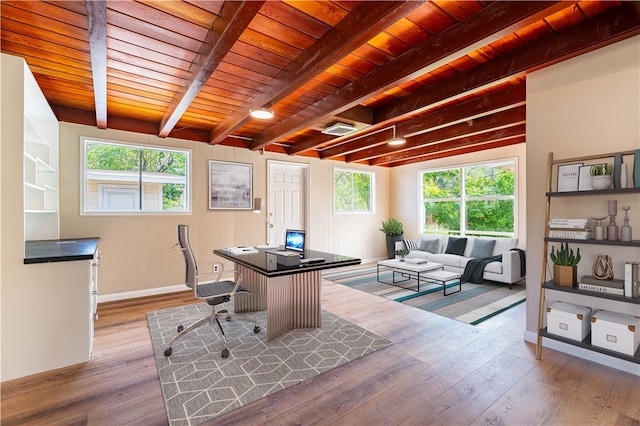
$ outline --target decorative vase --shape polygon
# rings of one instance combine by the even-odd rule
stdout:
[[[623,159],[623,157],[621,153],[617,153],[614,157],[614,163],[613,180],[614,188],[618,189],[622,187],[620,185],[621,173],[621,167]]]
[[[596,176],[592,176],[591,183],[593,189],[596,190],[602,190],[609,189],[611,186],[612,179],[611,175],[600,175]]]
[[[636,149],[634,152],[633,176],[633,182],[635,187],[640,187],[640,149]]]
[[[574,287],[577,285],[577,266],[562,265],[554,264],[554,279],[553,277],[554,284],[561,286]]]
[[[627,163],[623,163],[621,164],[620,175],[620,188],[627,188],[628,186]]]

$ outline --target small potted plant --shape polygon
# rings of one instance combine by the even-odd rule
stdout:
[[[613,166],[608,163],[598,164],[592,165],[590,169],[592,189],[596,190],[600,190],[609,189],[611,185],[612,181]]]
[[[560,249],[556,251],[554,245],[550,254],[551,259],[554,264],[554,284],[564,286],[573,287],[577,285],[577,266],[581,258],[579,247],[574,255],[574,250],[569,248],[568,243],[561,243]]]
[[[403,224],[393,217],[386,222],[384,220],[380,229],[386,236],[387,253],[389,259],[393,259],[395,255],[395,245],[396,241],[403,241]]]
[[[409,250],[405,247],[398,249],[395,252],[396,256],[398,256],[400,262],[404,262],[405,260],[405,256],[409,254]]]

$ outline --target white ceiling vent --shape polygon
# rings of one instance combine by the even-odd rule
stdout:
[[[345,123],[337,122],[324,129],[321,133],[326,134],[337,136],[343,136],[347,134],[351,133],[357,130],[357,127]]]

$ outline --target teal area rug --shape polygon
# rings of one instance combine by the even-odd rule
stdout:
[[[378,282],[376,265],[361,266],[323,274],[323,279],[331,281],[408,305],[428,311],[469,324],[476,325],[525,301],[526,294],[524,281],[514,284],[510,290],[509,285],[487,281],[481,284],[463,283],[461,292],[444,296],[442,285],[438,284],[421,282],[418,293],[416,280],[409,280],[397,285],[392,285]],[[384,267],[380,273],[380,279],[386,282],[392,282],[392,271]],[[447,294],[458,290],[458,282],[447,284]]]
[[[186,326],[191,324],[190,317],[203,317],[211,309],[205,302],[180,307],[148,312],[147,319],[169,424],[191,426],[214,419],[218,416],[344,364],[391,345],[391,341],[367,330],[327,311],[322,310],[322,327],[292,330],[271,341],[266,341],[266,315],[264,311],[252,314],[263,329],[259,334],[253,334],[253,324],[245,322],[223,322],[230,352],[229,358],[221,358],[222,341],[216,326],[201,326],[173,344],[173,354],[166,358],[163,353],[169,340],[175,335],[177,326],[182,323]],[[222,306],[232,312],[232,303]]]

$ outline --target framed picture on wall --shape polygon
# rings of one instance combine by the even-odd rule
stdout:
[[[252,164],[213,160],[208,160],[208,172],[209,180],[208,184],[209,210],[252,210]]]
[[[563,192],[578,191],[579,175],[580,167],[583,166],[583,163],[575,163],[573,164],[563,164],[558,166],[557,187],[557,192]]]

